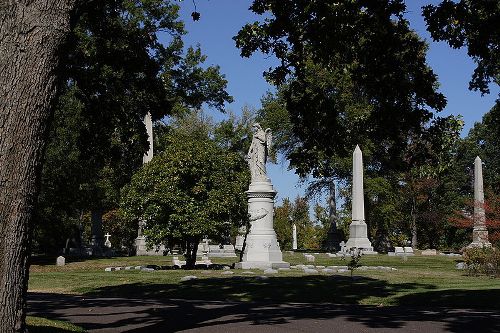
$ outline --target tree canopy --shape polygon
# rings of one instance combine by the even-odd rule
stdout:
[[[500,85],[500,28],[498,23],[500,19],[500,8],[498,1],[482,0],[463,0],[457,1],[445,0],[437,5],[428,5],[423,7],[423,14],[427,24],[427,29],[431,34],[432,38],[437,41],[445,41],[453,48],[467,47],[468,54],[477,64],[469,84],[470,90],[479,90],[482,94],[489,93],[489,83],[493,81],[496,85]]]
[[[242,155],[217,142],[204,127],[189,126],[173,128],[164,138],[165,146],[162,152],[141,168],[132,178],[131,183],[124,187],[121,206],[129,219],[137,221],[141,219],[146,222],[145,234],[150,245],[177,239],[187,242],[187,251],[188,265],[193,265],[196,259],[196,250],[199,242],[203,236],[221,240],[223,236],[229,236],[232,227],[240,225],[246,221],[246,200],[245,191],[248,187],[249,177],[246,163]]]
[[[444,96],[437,91],[437,78],[425,61],[427,46],[409,27],[409,23],[403,18],[405,7],[403,1],[342,1],[338,2],[282,0],[255,0],[250,8],[256,13],[267,17],[262,21],[245,25],[234,38],[242,56],[248,57],[257,51],[276,56],[280,61],[279,65],[265,73],[267,78],[280,87],[279,96],[288,113],[293,135],[289,157],[292,165],[300,175],[311,174],[316,177],[341,176],[341,170],[335,164],[340,163],[340,159],[349,157],[355,145],[360,143],[367,159],[374,159],[373,166],[377,168],[400,168],[402,159],[401,152],[406,149],[408,133],[419,134],[426,130],[426,124],[433,118],[433,110],[441,111],[446,103]]]
[[[185,33],[183,22],[179,20],[178,13],[179,7],[171,1],[135,1],[121,0],[99,2],[81,8],[65,50],[62,64],[61,93],[54,112],[54,121],[49,133],[49,141],[44,160],[44,167],[37,219],[37,244],[43,244],[43,250],[59,250],[67,236],[66,231],[87,212],[95,211],[99,214],[118,208],[121,187],[128,183],[132,175],[142,165],[142,156],[147,149],[147,138],[143,120],[146,113],[150,112],[154,119],[184,112],[189,108],[200,108],[204,102],[220,110],[224,110],[224,103],[233,100],[226,91],[227,82],[217,66],[202,66],[206,58],[198,47],[188,47],[185,52],[182,37]],[[168,36],[166,45],[160,42],[159,34]]]

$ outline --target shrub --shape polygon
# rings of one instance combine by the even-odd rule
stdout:
[[[467,273],[470,275],[486,274],[491,276],[500,277],[500,251],[494,248],[490,247],[485,247],[483,248],[469,248],[464,251],[463,256],[466,267]]]

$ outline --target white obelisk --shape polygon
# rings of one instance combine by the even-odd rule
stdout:
[[[136,256],[158,255],[159,256],[163,255],[166,249],[164,245],[162,244],[154,246],[154,248],[150,250],[147,249],[145,236],[143,234],[143,230],[147,222],[140,219],[138,229],[138,235],[135,241],[136,249]],[[148,112],[144,118],[144,123],[148,137],[149,147],[148,151],[143,155],[143,165],[151,161],[153,157],[153,126],[151,114]]]
[[[467,247],[491,247],[491,244],[488,239],[488,232],[486,226],[486,220],[484,204],[484,192],[482,170],[482,162],[478,155],[474,162],[474,212],[473,219],[474,223],[473,230],[473,242]]]
[[[143,164],[144,164],[150,161],[153,157],[153,127],[151,115],[148,111],[144,119],[144,122],[148,136],[149,148],[149,150],[144,154],[143,159]]]
[[[295,250],[297,250],[297,228],[295,222],[293,225],[293,230],[292,234],[293,238],[293,245],[292,249]]]
[[[349,229],[350,231],[349,238],[346,244],[346,249],[356,248],[361,250],[365,254],[375,254],[372,246],[367,236],[367,224],[365,223],[364,206],[363,179],[363,170],[362,153],[358,145],[357,145],[353,153],[353,172],[352,195],[352,221]]]

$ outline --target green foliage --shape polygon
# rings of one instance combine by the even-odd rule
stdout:
[[[351,251],[351,258],[347,265],[348,268],[351,274],[351,279],[353,276],[353,274],[354,270],[361,266],[360,261],[362,254],[360,250],[356,248],[352,248]]]
[[[478,90],[483,94],[489,93],[488,84],[492,81],[500,86],[500,31],[498,25],[500,18],[500,6],[497,1],[483,0],[462,0],[458,1],[444,0],[438,5],[428,5],[423,7],[423,14],[427,24],[427,29],[431,34],[432,38],[437,41],[446,41],[453,48],[467,47],[468,55],[472,57],[477,65],[469,85],[469,89]]]
[[[470,248],[466,249],[463,253],[464,262],[466,266],[467,274],[475,276],[479,274],[484,274],[493,276],[500,277],[500,251],[497,249],[489,247],[484,247],[482,248]]]
[[[164,140],[167,144],[161,153],[156,156],[133,176],[131,183],[123,189],[121,206],[127,218],[136,222],[141,219],[147,222],[144,233],[149,243],[156,244],[173,239],[180,239],[196,246],[203,236],[218,240],[228,236],[231,226],[241,224],[246,218],[246,199],[244,191],[248,187],[249,177],[245,160],[240,154],[217,144],[215,140],[211,139],[205,127],[192,128],[187,132],[183,126],[171,130]]]
[[[293,125],[293,136],[283,135],[283,141],[288,143],[287,157],[300,176],[311,174],[317,178],[327,177],[344,178],[346,170],[340,167],[344,158],[349,158],[354,146],[360,144],[368,161],[377,168],[396,168],[401,166],[402,154],[408,142],[405,138],[411,132],[419,133],[425,130],[424,126],[432,117],[431,109],[441,110],[445,104],[444,96],[436,91],[437,83],[435,75],[425,62],[426,45],[409,28],[408,22],[402,18],[405,7],[402,1],[375,2],[371,1],[343,1],[332,3],[321,1],[302,2],[293,0],[254,0],[250,10],[267,17],[263,21],[245,25],[234,39],[241,50],[241,55],[247,57],[257,51],[275,55],[282,63],[268,72],[267,77],[282,89],[278,93],[278,103],[265,103],[264,108],[270,108],[269,115],[285,106],[289,115],[280,113],[275,116],[283,120],[284,133],[289,133],[289,123]],[[269,122],[277,122],[272,116],[268,116]]]
[[[206,58],[198,48],[188,47],[185,53],[182,39],[184,24],[178,18],[179,7],[169,1],[156,0],[140,1],[120,0],[91,3],[75,16],[76,20],[65,50],[61,70],[62,76],[61,95],[56,107],[45,158],[35,237],[43,250],[50,250],[51,244],[57,248],[63,247],[61,240],[67,237],[66,226],[72,225],[86,211],[106,211],[116,209],[120,199],[120,189],[129,182],[132,175],[142,164],[142,157],[148,146],[143,117],[149,111],[155,119],[183,112],[190,107],[199,108],[204,103],[223,111],[224,103],[233,100],[225,90],[227,83],[217,66],[202,66]],[[166,45],[159,42],[159,34],[168,36]],[[54,234],[52,241],[44,235]]]

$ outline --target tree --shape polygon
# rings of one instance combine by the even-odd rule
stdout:
[[[289,155],[292,165],[300,175],[311,174],[316,177],[337,176],[330,160],[349,157],[355,144],[361,144],[366,157],[371,157],[378,168],[396,168],[401,166],[401,154],[407,143],[406,137],[409,132],[420,132],[432,116],[432,109],[441,110],[446,104],[444,96],[437,92],[437,78],[425,61],[426,45],[409,27],[408,22],[402,17],[405,7],[402,1],[342,1],[333,3],[322,1],[299,1],[255,0],[250,8],[255,13],[268,15],[264,21],[245,25],[234,39],[242,54],[246,58],[256,51],[274,55],[280,60],[280,64],[266,73],[267,78],[283,88],[284,97],[296,140],[296,146]]]
[[[198,108],[205,103],[223,111],[224,103],[232,100],[225,90],[227,82],[216,66],[200,67],[206,59],[199,48],[190,47],[183,53],[182,36],[185,32],[183,22],[178,19],[178,6],[168,1],[136,1],[101,1],[82,9],[70,36],[70,43],[66,51],[62,92],[56,108],[53,125],[50,130],[42,180],[42,194],[39,201],[36,227],[37,235],[53,235],[55,239],[37,238],[44,251],[51,251],[51,243],[57,249],[61,248],[69,226],[79,219],[83,212],[91,212],[95,222],[99,222],[102,215],[117,208],[120,200],[120,189],[129,182],[132,175],[142,164],[142,156],[147,148],[146,134],[143,122],[144,115],[149,111],[156,120],[167,115],[185,112],[190,107]],[[160,33],[171,36],[167,45],[160,44],[158,37]],[[59,230],[56,234],[47,230]]]
[[[215,239],[220,239],[228,235],[232,226],[240,224],[244,221],[247,213],[245,190],[250,182],[246,162],[240,154],[218,144],[210,136],[204,127],[192,128],[187,131],[182,126],[170,131],[166,139],[167,145],[161,154],[156,156],[132,177],[131,183],[124,188],[121,206],[129,219],[137,221],[141,219],[147,222],[144,233],[151,245],[174,239],[179,239],[186,242],[186,250],[187,266],[192,267],[196,260],[196,254],[199,241],[205,236]]]
[[[28,261],[30,250],[30,238],[32,218],[37,195],[40,178],[42,154],[46,141],[45,136],[57,90],[57,76],[60,63],[61,48],[70,31],[70,17],[76,5],[76,1],[65,0],[36,1],[7,1],[0,5],[0,75],[0,155],[0,247],[0,332],[25,332],[26,295],[28,278]]]
[[[444,0],[438,5],[428,5],[423,7],[423,15],[427,25],[427,29],[435,41],[445,41],[453,48],[467,47],[468,55],[473,58],[477,65],[469,85],[470,90],[479,90],[482,94],[489,93],[488,85],[492,81],[500,86],[500,29],[498,25],[500,18],[500,8],[497,1],[483,0],[462,0],[458,1]]]
[[[282,250],[291,250],[293,246],[293,239],[292,235],[293,229],[293,222],[292,218],[293,212],[293,206],[289,198],[284,198],[281,204],[275,208],[274,223],[274,229],[276,233],[277,239],[279,243]]]

